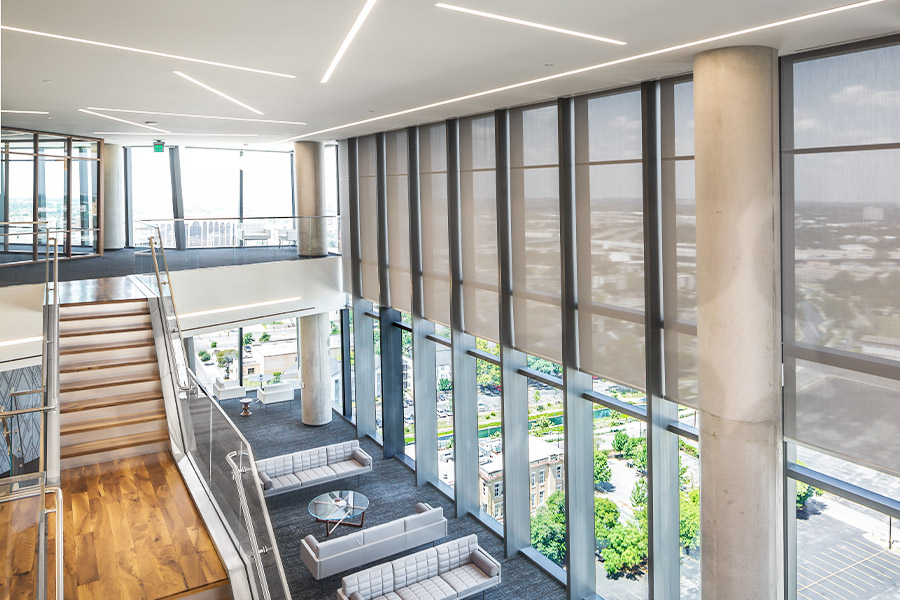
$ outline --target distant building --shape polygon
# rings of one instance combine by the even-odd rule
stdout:
[[[533,516],[539,507],[544,504],[552,493],[564,490],[564,454],[561,449],[539,438],[529,436],[529,501],[530,511]],[[502,523],[504,490],[502,446],[499,439],[480,443],[479,474],[481,483],[480,488],[480,502],[482,510]]]

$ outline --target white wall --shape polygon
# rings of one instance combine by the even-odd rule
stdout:
[[[41,351],[41,340],[22,343],[20,341],[29,338],[40,338],[42,334],[43,294],[44,284],[34,284],[0,288],[0,370],[6,370],[40,363]]]

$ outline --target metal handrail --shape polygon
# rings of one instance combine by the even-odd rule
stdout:
[[[64,600],[64,585],[62,585],[62,575],[64,566],[63,553],[63,514],[62,509],[63,501],[62,490],[58,487],[47,487],[41,486],[20,490],[0,498],[0,503],[20,500],[40,494],[43,499],[49,492],[55,496],[55,506],[51,509],[46,508],[46,501],[42,501],[41,520],[39,524],[39,535],[42,539],[46,536],[45,521],[47,514],[54,513],[56,523],[55,532],[56,584],[56,600]],[[38,572],[36,583],[38,598],[46,598],[46,558],[44,545],[42,542],[39,547]]]
[[[225,457],[231,467],[238,494],[239,501],[245,525],[248,531],[253,559],[257,567],[257,571],[263,576],[263,584],[261,587],[265,600],[271,600],[271,596],[265,580],[264,567],[261,556],[266,553],[272,550],[268,546],[260,549],[256,537],[255,528],[253,524],[244,488],[242,484],[242,475],[247,472],[247,467],[240,466],[235,463],[234,457],[238,455],[238,451],[233,451]]]

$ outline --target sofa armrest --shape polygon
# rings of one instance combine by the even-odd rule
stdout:
[[[426,503],[420,502],[415,505],[414,509],[416,513],[423,513],[429,510],[433,510],[433,507]]]
[[[352,452],[351,457],[363,466],[372,466],[372,459],[367,453],[360,449],[357,449]]]
[[[489,577],[497,577],[500,573],[500,566],[498,562],[480,548],[477,548],[471,552],[470,557],[472,563]]]
[[[258,471],[259,477],[263,485],[263,491],[268,490],[273,488],[273,482],[269,476],[263,471]]]
[[[363,596],[358,592],[354,592],[354,593],[350,595],[349,600],[365,600]]]

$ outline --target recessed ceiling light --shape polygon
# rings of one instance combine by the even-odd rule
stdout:
[[[45,79],[41,81],[46,84],[51,84],[52,82],[52,81],[48,79]],[[0,28],[2,28],[1,26]]]
[[[163,132],[168,136],[185,136],[208,137],[255,137],[259,134],[235,133],[181,133]],[[92,135],[140,135],[155,136],[155,133],[139,132],[117,132],[95,131]]]
[[[140,110],[112,108],[94,107],[89,107],[89,109],[110,112],[128,113],[132,114],[153,115],[190,118],[209,119],[240,121],[250,122],[283,124],[296,125],[307,125],[307,122],[300,122],[279,120],[236,117],[206,115]]]
[[[1,109],[0,113],[23,114],[27,114],[46,115],[51,114],[47,111],[25,110],[21,110]]]
[[[175,74],[209,91],[257,114],[262,115],[262,112],[244,103],[239,101],[234,98],[199,81],[179,71],[174,71]]]
[[[330,132],[400,116],[471,99],[485,96],[583,73],[688,48],[786,25],[880,3],[887,0],[866,0],[859,2],[845,5],[732,32],[626,57],[581,68],[494,88],[425,105],[340,125],[280,140],[274,144],[289,142]]]
[[[45,37],[127,51],[173,59],[251,72],[287,78],[295,78],[295,76],[287,74],[229,64],[160,52],[126,46],[43,32],[8,26],[0,26],[0,29]],[[50,84],[49,80],[43,81]]]
[[[626,45],[626,42],[613,39],[575,31],[557,27],[486,12],[443,3],[436,3],[436,7],[487,18],[540,29],[593,40],[616,45]]]
[[[144,122],[146,125],[150,125],[153,126],[158,124],[158,122],[154,121],[146,121]]]
[[[368,16],[377,0],[366,0],[366,2],[350,29],[325,73],[320,83],[326,83],[330,78],[347,49]]]
[[[110,116],[84,109],[77,109],[81,112],[97,116],[108,119],[117,121],[136,126],[144,128],[163,133],[170,133],[169,131],[162,129],[130,121],[116,117]]]

